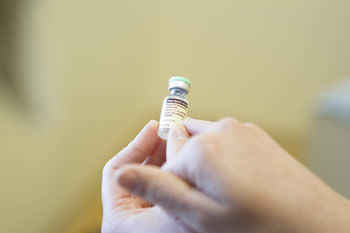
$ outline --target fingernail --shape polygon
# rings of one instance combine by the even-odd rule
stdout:
[[[135,171],[127,171],[119,175],[119,177],[118,181],[121,186],[131,191],[136,189],[138,185],[139,177],[138,173]]]
[[[150,120],[148,124],[150,125],[154,125],[158,124],[158,121],[154,120]]]
[[[154,128],[158,126],[158,122],[155,120],[150,120],[143,128],[142,130],[146,130],[150,128]]]

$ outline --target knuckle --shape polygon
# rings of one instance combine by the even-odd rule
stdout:
[[[247,122],[243,124],[245,127],[256,129],[260,129],[259,128],[255,123],[249,122]]]
[[[213,148],[215,145],[215,140],[209,135],[203,135],[196,137],[193,143],[194,143],[196,147],[196,150],[200,153],[195,153],[196,157],[197,157],[196,160],[200,162],[198,163],[206,163],[211,160],[215,153],[213,153]]]
[[[239,123],[239,121],[238,120],[231,117],[226,117],[218,121],[218,125],[221,127],[225,128],[229,127],[232,128],[238,125]]]
[[[250,129],[254,130],[256,132],[265,133],[265,131],[260,127],[254,123],[248,122],[246,123],[244,123],[243,126]]]
[[[199,137],[194,137],[192,141],[193,145],[198,148],[202,148],[205,144],[206,142],[204,141],[204,137],[202,136],[197,136]]]

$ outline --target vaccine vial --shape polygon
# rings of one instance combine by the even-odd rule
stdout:
[[[159,125],[158,134],[162,139],[167,140],[170,129],[182,122],[185,118],[187,114],[189,102],[186,100],[186,96],[190,90],[191,84],[190,80],[184,77],[176,76],[169,80],[169,88],[170,95],[165,98],[163,102],[160,119]]]

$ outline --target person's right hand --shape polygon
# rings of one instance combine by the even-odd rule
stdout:
[[[210,122],[188,119],[184,122],[190,134],[182,127],[172,130],[169,136],[167,148],[167,162],[161,169],[154,167],[142,167],[130,165],[121,169],[118,179],[119,183],[131,192],[160,207],[185,227],[196,233],[266,232],[321,233],[350,233],[350,203],[333,191],[285,151],[269,136],[261,129],[251,124],[244,124],[232,119],[225,119],[218,122]]]

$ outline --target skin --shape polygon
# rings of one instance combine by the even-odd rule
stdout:
[[[212,122],[188,119],[181,125],[171,130],[167,144],[157,136],[158,123],[152,120],[129,145],[106,164],[103,173],[102,195],[103,203],[103,215],[102,233],[218,233],[262,233],[266,232],[303,233],[350,233],[350,202],[335,192],[285,151],[268,135],[260,128],[252,124],[239,122],[230,117],[216,122]]]

